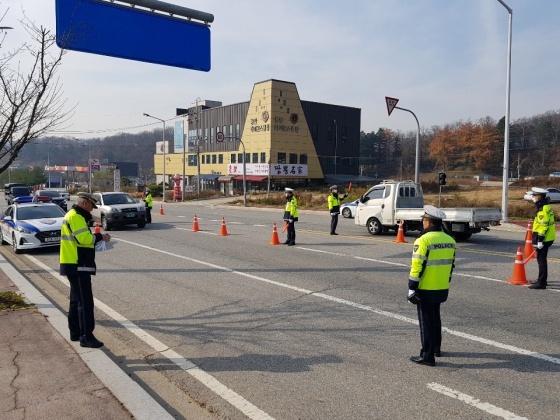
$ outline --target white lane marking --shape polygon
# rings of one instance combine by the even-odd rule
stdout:
[[[217,233],[203,230],[199,230],[199,231],[195,233],[199,233],[213,235],[218,235]],[[175,229],[180,230],[193,232],[193,230],[192,229],[180,228],[176,227]]]
[[[418,321],[401,315],[381,310],[336,297],[316,292],[254,275],[238,271],[225,267],[188,257],[161,250],[144,245],[118,238],[115,238],[115,240],[146,249],[214,268],[218,270],[228,272],[270,284],[296,291],[300,293],[317,297],[349,306],[406,322],[418,325]],[[560,359],[528,350],[512,346],[469,334],[443,327],[442,330],[447,332],[452,335],[506,350],[511,352],[533,357],[538,359],[556,364],[560,364]]]
[[[180,218],[184,218],[187,216],[179,215],[176,217]]]
[[[89,368],[126,408],[138,420],[163,419],[174,419],[171,415],[144,390],[139,384],[135,382],[123,371],[102,351],[79,347],[79,343],[69,341],[67,317],[57,308],[17,270],[0,255],[0,267],[30,302],[34,304],[49,322],[79,355]],[[69,287],[67,279],[65,284]],[[40,264],[44,268],[51,269]]]
[[[163,355],[182,369],[198,380],[212,391],[231,404],[251,419],[258,420],[275,420],[271,416],[254,405],[231,389],[224,385],[211,375],[201,369],[196,365],[171,349],[152,335],[145,331],[113,309],[96,298],[94,298],[95,306],[124,327],[155,350]],[[25,256],[67,286],[69,287],[68,280],[40,261],[29,255]]]
[[[427,387],[437,392],[452,398],[456,399],[492,415],[509,420],[529,420],[525,417],[522,417],[486,402],[481,402],[480,400],[476,399],[469,395],[460,392],[437,383],[428,383]]]
[[[269,225],[265,225],[256,224],[252,226],[256,227],[269,227]]]

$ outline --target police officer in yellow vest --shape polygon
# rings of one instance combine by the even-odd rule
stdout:
[[[152,223],[151,212],[153,205],[153,200],[150,188],[146,188],[145,193],[143,200],[145,202],[146,222],[148,223]]]
[[[294,195],[294,190],[291,188],[285,187],[286,200],[286,204],[283,219],[287,225],[287,240],[283,243],[289,246],[295,245],[295,239],[296,235],[295,230],[295,222],[298,221],[298,205],[296,197]]]
[[[424,209],[425,213],[422,220],[423,228],[421,234],[414,243],[411,266],[408,284],[409,289],[408,300],[417,305],[417,309],[422,347],[419,356],[413,356],[409,359],[416,363],[435,367],[435,356],[441,356],[441,342],[442,338],[441,329],[440,305],[447,300],[450,281],[455,264],[456,241],[442,230],[442,221],[446,216],[443,211],[433,206],[425,205]]]
[[[330,235],[339,235],[336,233],[336,229],[338,222],[338,216],[340,213],[340,207],[341,201],[347,197],[348,193],[343,194],[341,199],[338,194],[337,189],[337,185],[330,186],[331,193],[328,197],[327,201],[329,210],[331,217],[331,222]]]
[[[537,261],[539,270],[537,281],[528,287],[531,289],[546,289],[548,272],[547,261],[548,250],[555,240],[555,215],[549,203],[549,197],[547,197],[547,190],[542,188],[532,187],[533,197],[533,202],[535,203],[537,211],[533,224],[533,244],[536,249]]]
[[[103,346],[103,342],[97,340],[93,333],[95,325],[94,314],[94,305],[91,282],[91,276],[96,274],[95,255],[95,244],[102,241],[109,242],[111,237],[106,233],[91,234],[88,222],[93,218],[90,213],[96,206],[97,200],[92,194],[84,193],[78,193],[78,198],[76,203],[69,212],[65,215],[61,231],[60,254],[60,274],[67,276],[70,283],[70,303],[68,315],[68,323],[71,341],[80,341],[80,346],[84,347],[97,348]]]

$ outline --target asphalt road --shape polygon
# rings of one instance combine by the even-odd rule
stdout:
[[[449,301],[442,306],[444,356],[435,368],[415,365],[407,359],[420,351],[415,307],[406,302],[408,272],[414,234],[406,235],[408,244],[394,244],[395,234],[372,237],[364,227],[355,226],[352,219],[339,218],[339,236],[328,235],[330,219],[327,212],[301,212],[297,228],[296,247],[270,245],[273,221],[278,225],[281,243],[282,210],[221,206],[211,201],[200,204],[165,203],[162,216],[157,202],[153,212],[154,223],[141,230],[134,226],[112,232],[111,248],[97,254],[98,274],[94,280],[98,325],[96,333],[105,342],[115,361],[177,417],[188,417],[187,394],[215,418],[338,419],[478,419],[503,418],[558,419],[560,387],[560,332],[558,326],[558,306],[560,295],[560,260],[557,245],[549,252],[549,290],[532,290],[505,282],[512,274],[517,246],[524,246],[525,232],[496,229],[473,236],[469,242],[459,244]],[[58,250],[44,250],[16,256],[7,245],[1,249],[28,278],[61,307],[66,309],[68,289],[57,279]],[[527,278],[534,279],[537,272],[535,260],[526,265]],[[193,215],[197,214],[201,232],[192,232]],[[226,220],[228,236],[219,236],[222,217]]]

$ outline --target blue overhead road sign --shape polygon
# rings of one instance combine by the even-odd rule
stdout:
[[[210,28],[204,24],[181,18],[151,11],[99,0],[56,0],[56,28],[57,44],[60,48],[177,67],[203,71],[209,71],[211,67],[210,52]]]

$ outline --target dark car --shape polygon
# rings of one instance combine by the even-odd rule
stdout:
[[[98,192],[93,195],[98,199],[97,208],[92,210],[92,216],[94,221],[100,221],[104,230],[109,231],[114,227],[132,224],[136,224],[140,228],[144,228],[146,224],[146,216],[144,204],[136,201],[133,197],[126,193],[122,192]]]
[[[8,188],[8,192],[5,196],[6,201],[8,205],[9,205],[13,204],[15,199],[19,197],[23,197],[32,195],[31,194],[29,189],[27,186],[20,184],[13,184]]]
[[[35,195],[38,201],[47,201],[40,197],[49,197],[51,202],[59,205],[63,210],[67,211],[67,202],[65,198],[61,196],[61,195],[58,191],[50,190],[36,190]]]

